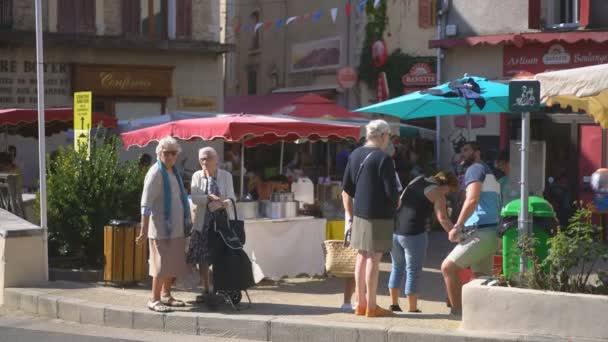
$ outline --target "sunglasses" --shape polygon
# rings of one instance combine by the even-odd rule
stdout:
[[[176,156],[178,152],[174,150],[172,151],[165,151],[161,152],[164,154],[162,155],[167,155]]]

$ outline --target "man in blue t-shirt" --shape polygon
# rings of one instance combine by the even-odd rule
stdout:
[[[500,185],[488,166],[481,161],[481,152],[479,146],[476,142],[467,142],[461,148],[461,154],[466,171],[464,178],[464,183],[466,191],[466,197],[457,221],[453,228],[449,233],[449,239],[453,242],[459,242],[443,262],[441,267],[453,314],[460,315],[462,304],[461,296],[462,284],[458,275],[460,271],[468,267],[477,275],[491,275],[493,267],[493,255],[496,251],[498,246],[496,231],[499,220],[501,202]]]

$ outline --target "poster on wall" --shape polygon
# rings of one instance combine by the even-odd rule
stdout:
[[[340,37],[333,37],[331,38],[303,43],[293,44],[291,50],[291,71],[293,72],[314,71],[312,70],[334,69],[341,66],[341,60],[342,42]]]

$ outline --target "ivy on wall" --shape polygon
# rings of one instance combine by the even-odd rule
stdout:
[[[374,8],[373,1],[368,1],[365,8],[367,18],[367,22],[365,30],[365,37],[361,53],[361,59],[359,67],[359,78],[371,89],[375,89],[378,73],[382,71],[386,73],[390,93],[390,97],[396,97],[403,94],[403,85],[401,79],[404,74],[408,73],[411,67],[417,63],[427,63],[435,71],[436,61],[434,57],[424,57],[412,56],[403,52],[399,49],[394,50],[388,57],[386,64],[380,68],[376,68],[373,63],[372,56],[372,46],[375,41],[383,39],[386,28],[388,24],[388,18],[386,14],[387,9],[386,0],[381,0],[378,7]]]

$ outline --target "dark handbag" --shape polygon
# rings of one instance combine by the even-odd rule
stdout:
[[[234,218],[233,220],[229,220],[229,224],[233,231],[235,232],[243,246],[246,242],[246,236],[244,226],[244,221],[238,219],[238,215],[237,214],[235,201],[232,199],[230,199],[231,202],[233,207],[234,213]]]
[[[244,244],[245,237],[244,226],[244,222],[238,219],[230,220],[227,211],[224,209],[220,209],[210,214],[213,215],[213,220],[212,224],[213,230],[223,241],[226,246],[232,249],[242,249]],[[234,209],[234,215],[237,216],[235,202],[231,199]]]

